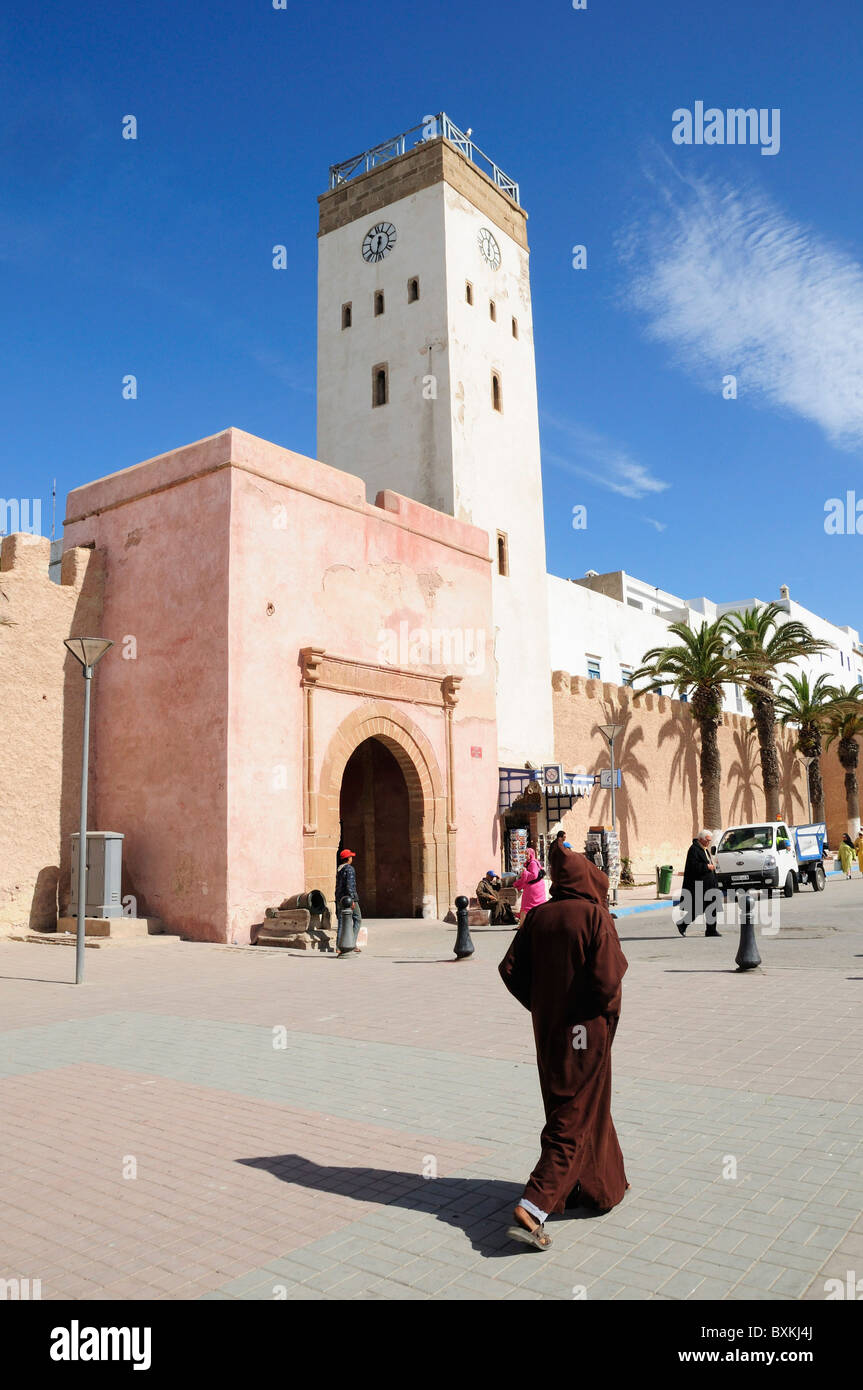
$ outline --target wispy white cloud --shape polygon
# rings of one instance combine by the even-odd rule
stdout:
[[[566,454],[543,449],[543,459],[564,470],[585,478],[623,496],[637,498],[665,491],[669,484],[652,476],[647,468],[629,455],[622,447],[602,434],[585,427],[543,413],[543,422],[557,433],[566,450]]]
[[[724,374],[735,374],[740,397],[750,392],[817,425],[833,443],[850,450],[863,445],[863,268],[857,259],[812,229],[794,221],[760,192],[724,185],[710,178],[687,179],[669,174],[654,183],[654,211],[627,230],[620,248],[632,274],[625,302],[646,316],[648,335],[672,347],[677,362],[718,395]]]
[[[662,522],[650,517],[644,517],[643,520],[648,524],[654,527],[659,532],[663,532],[667,527],[667,523]]]
[[[277,353],[269,350],[249,347],[249,355],[266,371],[285,383],[289,388],[308,395],[315,395],[315,390],[308,380],[305,372],[298,368],[291,362],[283,358]]]

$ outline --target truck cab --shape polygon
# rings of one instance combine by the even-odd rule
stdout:
[[[746,888],[766,889],[769,895],[781,889],[785,897],[791,897],[798,887],[799,869],[795,840],[785,821],[764,822],[729,827],[723,830],[713,850],[719,887],[725,892]]]

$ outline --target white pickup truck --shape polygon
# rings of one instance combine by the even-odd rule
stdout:
[[[815,891],[823,891],[826,881],[822,858],[827,829],[822,823],[789,828],[785,822],[776,821],[734,826],[724,829],[712,851],[716,864],[718,885],[725,893],[740,888],[764,888],[769,894],[781,890],[785,897],[791,897],[803,882],[809,882]]]

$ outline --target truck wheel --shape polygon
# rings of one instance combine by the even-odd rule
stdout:
[[[826,876],[822,865],[818,865],[814,871],[813,884],[814,891],[819,892],[824,891],[826,884]]]
[[[793,873],[789,871],[786,877],[783,890],[783,894],[785,898],[789,898],[793,897],[795,889]]]

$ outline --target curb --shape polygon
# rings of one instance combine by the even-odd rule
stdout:
[[[611,906],[610,910],[615,913],[617,918],[653,911],[672,906],[675,900],[670,897],[666,897],[656,901],[629,907]]]

